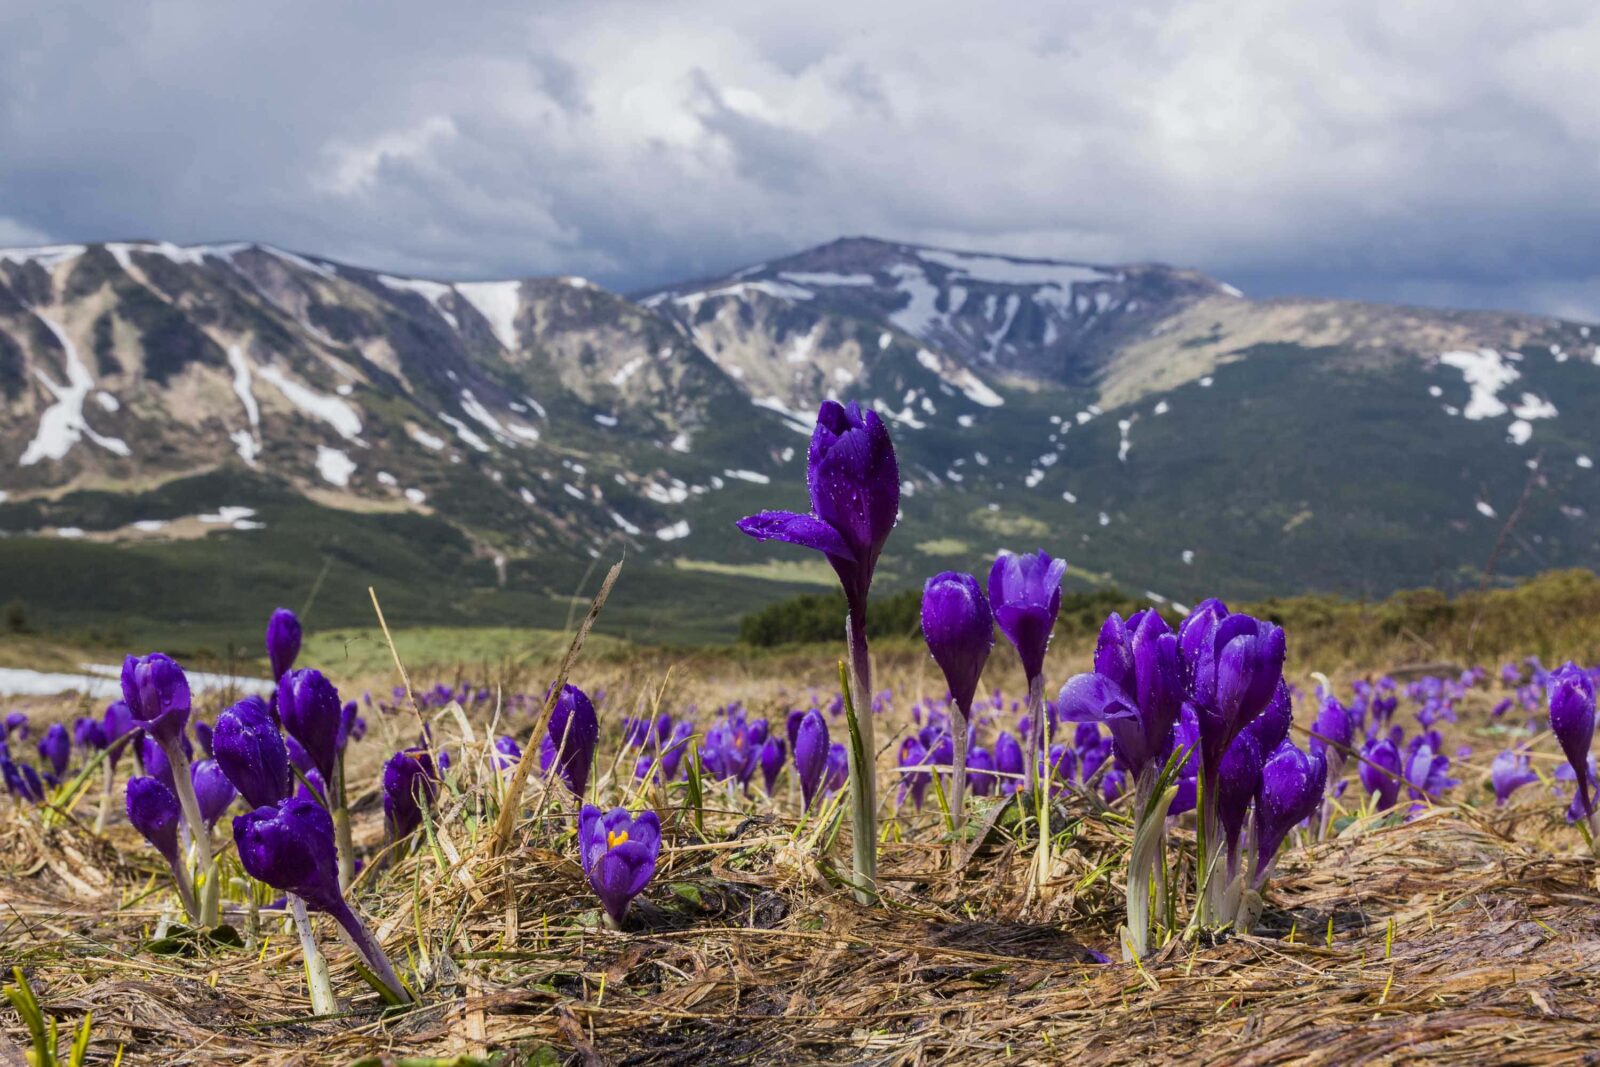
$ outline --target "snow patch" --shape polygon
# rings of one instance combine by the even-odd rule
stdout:
[[[30,466],[44,459],[59,461],[84,437],[117,456],[128,457],[132,452],[122,439],[99,435],[88,426],[83,413],[84,402],[94,383],[87,367],[80,358],[75,345],[57,323],[36,313],[37,317],[49,329],[63,349],[66,383],[59,386],[37,367],[34,373],[55,400],[41,415],[37,433],[25,450],[19,462],[19,466]]]
[[[488,323],[495,337],[507,351],[514,352],[518,350],[515,322],[520,303],[520,281],[498,281],[490,282],[458,283],[457,290],[479,313]]]
[[[404,278],[384,274],[380,274],[376,277],[380,283],[393,290],[411,292],[423,296],[440,316],[454,329],[459,329],[459,322],[455,315],[443,307],[441,301],[455,291],[447,284],[428,280]]]
[[[327,423],[341,436],[352,441],[359,436],[362,426],[360,415],[354,407],[341,398],[319,393],[286,376],[277,366],[269,364],[258,367],[256,372],[275,386],[286,399],[303,413]]]
[[[445,439],[424,430],[414,425],[408,423],[405,428],[408,436],[417,443],[433,451],[442,451],[446,445]]]
[[[669,542],[687,537],[692,532],[689,524],[685,519],[671,525],[658,529],[656,533],[657,538],[663,541]]]
[[[344,451],[319,444],[317,450],[316,466],[321,477],[330,484],[343,488],[348,486],[351,475],[356,471],[356,465]]]
[[[1509,409],[1498,397],[1499,390],[1520,378],[1520,372],[1494,349],[1482,348],[1476,351],[1452,351],[1444,353],[1439,357],[1439,362],[1460,371],[1470,391],[1470,398],[1463,412],[1465,419],[1474,420],[1503,416]]]

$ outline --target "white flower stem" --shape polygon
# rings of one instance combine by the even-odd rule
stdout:
[[[339,1009],[331,984],[327,964],[318,947],[304,901],[296,895],[288,894],[287,901],[299,938],[304,959],[308,987],[313,1013],[320,1016],[335,1014]]]
[[[220,895],[210,834],[203,821],[192,781],[190,764],[179,740],[163,745],[172,772],[175,791],[197,853],[199,875],[203,882],[199,896],[199,924],[208,928],[217,926]]]

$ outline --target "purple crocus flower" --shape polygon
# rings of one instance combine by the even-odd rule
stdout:
[[[124,700],[134,719],[162,746],[170,745],[183,735],[191,713],[191,697],[186,675],[177,663],[165,654],[157,652],[140,657],[126,656],[121,673],[121,684]]]
[[[492,766],[502,772],[508,772],[514,770],[522,756],[522,749],[511,735],[500,735],[495,740],[490,757]]]
[[[1262,767],[1255,811],[1257,862],[1254,885],[1259,890],[1270,873],[1280,847],[1289,831],[1312,815],[1323,796],[1327,766],[1320,753],[1307,754],[1285,740],[1266,760]]]
[[[1217,816],[1223,831],[1227,862],[1227,877],[1230,882],[1238,872],[1238,845],[1251,803],[1255,799],[1261,785],[1264,763],[1259,742],[1254,732],[1247,730],[1239,734],[1224,754],[1218,770],[1216,806]]]
[[[687,719],[683,719],[674,726],[672,732],[660,754],[660,776],[665,781],[670,781],[677,777],[684,757],[687,751],[689,739],[694,735],[694,723]]]
[[[841,789],[849,782],[849,771],[848,754],[844,743],[836,742],[829,747],[822,787],[824,793],[829,795]]]
[[[165,749],[148,735],[138,737],[135,750],[137,761],[144,775],[155,778],[171,789],[176,790],[176,784],[172,768]]]
[[[598,719],[590,698],[575,685],[565,686],[553,709],[545,736],[541,740],[541,772],[548,772],[553,762],[560,776],[574,795],[580,798],[584,795],[599,735]]]
[[[202,720],[193,720],[192,729],[195,740],[206,757],[210,758],[214,755],[213,746],[213,739],[214,727]]]
[[[847,407],[831,400],[821,404],[807,457],[807,483],[811,504],[810,514],[770,510],[738,520],[739,530],[759,540],[776,540],[823,552],[841,581],[856,626],[864,626],[866,601],[877,560],[899,513],[900,479],[894,450],[887,427],[877,413],[851,402]]]
[[[802,795],[803,808],[809,810],[827,769],[830,745],[827,725],[819,710],[812,709],[803,716],[798,728],[793,749],[794,764]]]
[[[102,725],[108,751],[107,761],[113,768],[140,728],[125,700],[117,700],[108,705],[102,718]]]
[[[1437,751],[1437,739],[1419,738],[1422,743],[1413,746],[1404,763],[1404,776],[1413,800],[1436,800],[1440,794],[1458,784],[1457,780],[1448,776],[1449,757]]]
[[[787,755],[787,745],[784,740],[769,737],[762,745],[759,755],[759,761],[765,789],[769,797],[773,795],[776,780],[782,769]]]
[[[332,781],[335,767],[346,741],[343,706],[336,688],[319,670],[309,669],[289,670],[281,679],[277,695],[278,713],[286,732],[298,742],[313,765],[327,781]]]
[[[579,815],[579,849],[583,869],[612,926],[620,929],[631,901],[644,890],[655,873],[661,846],[660,824],[655,812],[646,811],[632,818],[625,808],[618,807],[605,814],[596,806],[585,804]]]
[[[404,838],[417,829],[422,820],[421,805],[425,800],[431,807],[437,795],[438,777],[428,749],[417,747],[397,752],[385,763],[382,776],[383,802],[386,823],[394,840]]]
[[[37,748],[41,758],[49,765],[54,775],[58,778],[64,774],[70,758],[71,740],[64,725],[58,722],[51,724],[38,743]]]
[[[1588,756],[1595,729],[1596,695],[1593,681],[1585,671],[1571,661],[1549,674],[1549,724],[1576,776],[1579,800],[1586,815],[1592,815],[1595,810],[1588,771]]]
[[[1531,770],[1529,758],[1526,753],[1510,750],[1498,753],[1491,764],[1491,783],[1497,799],[1497,806],[1504,806],[1515,791],[1538,780],[1538,775]]]
[[[328,914],[342,926],[371,971],[396,999],[411,1000],[409,992],[399,979],[375,938],[348,905],[341,894],[339,861],[332,818],[328,811],[314,802],[296,797],[270,807],[261,807],[233,819],[234,836],[240,861],[247,874],[274,888],[301,898],[311,908]]]
[[[207,827],[213,826],[232,804],[238,795],[238,791],[215,759],[204,759],[191,764],[191,779],[203,821]]]
[[[275,805],[290,796],[293,780],[289,753],[264,700],[258,696],[250,696],[223,711],[218,717],[213,734],[213,756],[227,778],[253,808]]]
[[[41,803],[44,799],[44,785],[38,773],[31,765],[17,763],[7,758],[0,758],[0,775],[3,775],[7,790],[20,799],[35,803]]]
[[[280,607],[271,614],[265,633],[265,644],[268,654],[273,682],[278,682],[291,670],[300,652],[302,641],[302,626],[296,614],[289,609]]]
[[[976,747],[972,749],[968,765],[968,779],[972,792],[976,796],[988,796],[993,792],[996,780],[994,773],[995,765],[994,758],[988,750],[982,747]]]
[[[966,716],[970,713],[979,680],[993,645],[994,623],[988,600],[974,577],[966,573],[944,572],[927,580],[921,604],[922,630],[931,654],[945,676],[957,710]]]
[[[1361,783],[1369,794],[1377,798],[1376,810],[1386,811],[1396,803],[1401,785],[1401,755],[1392,740],[1385,738],[1368,742],[1363,751],[1364,759],[1359,772]]]
[[[7,714],[3,721],[4,730],[0,735],[1,741],[14,733],[19,740],[25,740],[29,735],[29,719],[25,712],[14,711]]]
[[[905,770],[905,768],[920,767],[929,763],[927,750],[919,738],[911,735],[902,741],[897,758],[897,764],[901,769],[901,782],[896,803],[903,804],[909,794],[917,811],[922,809],[926,788],[931,782],[931,772],[924,770]]]
[[[1144,611],[1131,616],[1126,625],[1118,614],[1112,612],[1101,629],[1095,655],[1095,671],[1071,677],[1060,693],[1059,709],[1063,720],[1085,724],[1103,723],[1109,728],[1115,754],[1137,779],[1148,777],[1153,786],[1157,759],[1170,750],[1169,741],[1183,701],[1182,677],[1178,638],[1155,611]]]
[[[1007,732],[1003,731],[996,737],[993,754],[995,770],[1000,774],[1001,789],[1003,793],[1012,794],[1022,790],[1024,783],[1022,777],[1026,770],[1026,763],[1021,745],[1014,736]]]
[[[108,742],[102,722],[91,717],[81,716],[74,721],[73,741],[78,747],[87,751],[96,751],[106,749]]]
[[[180,803],[172,790],[155,778],[147,777],[134,777],[128,781],[126,789],[126,812],[130,823],[167,861],[177,871],[182,862],[179,850],[179,824],[181,817]]]
[[[1061,582],[1067,567],[1066,560],[1054,559],[1041,550],[1034,554],[1018,556],[1008,551],[1001,552],[992,566],[988,581],[988,593],[997,625],[1018,650],[1027,679],[1031,680],[1042,675],[1044,658],[1060,606]]]
[[[1178,637],[1190,697],[1196,708],[1201,737],[1202,771],[1213,771],[1233,739],[1274,701],[1281,679],[1286,647],[1283,631],[1273,624],[1242,614],[1230,614],[1221,601],[1209,600],[1197,607],[1181,624]]]

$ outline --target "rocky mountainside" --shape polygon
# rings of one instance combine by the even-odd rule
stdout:
[[[273,603],[313,596],[329,616],[365,618],[364,584],[392,590],[409,621],[562,621],[593,559],[627,551],[633,566],[608,622],[656,639],[715,637],[760,600],[830,583],[822,561],[744,541],[730,523],[751,509],[802,505],[804,436],[823,397],[861,398],[890,419],[904,463],[904,522],[886,557],[886,581],[909,583],[938,568],[976,568],[994,548],[1044,545],[1069,556],[1076,582],[1111,582],[1171,599],[1320,590],[1376,595],[1406,584],[1458,585],[1549,566],[1600,563],[1593,421],[1600,412],[1600,352],[1586,325],[1522,315],[1436,311],[1307,299],[1257,301],[1198,273],[1153,264],[1093,265],[962,252],[853,237],[723,276],[623,297],[577,277],[453,283],[401,277],[254,244],[191,246],[135,242],[0,251],[0,584],[45,618],[78,623],[116,612],[147,620],[229,622]]]

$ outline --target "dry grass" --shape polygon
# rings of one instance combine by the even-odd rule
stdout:
[[[570,802],[531,781],[513,847],[495,859],[487,848],[496,792],[480,761],[464,758],[466,787],[441,810],[436,844],[363,876],[355,896],[402,971],[416,974],[421,1006],[387,1014],[354,975],[350,953],[330,936],[324,942],[348,1015],[310,1020],[294,938],[270,922],[253,948],[158,956],[150,945],[166,899],[153,855],[120,821],[97,839],[87,803],[46,830],[36,813],[0,801],[0,964],[22,966],[64,1033],[93,1011],[92,1063],[190,1063],[347,1063],[366,1057],[501,1057],[504,1063],[734,1064],[753,1063],[1395,1063],[1578,1063],[1600,1046],[1600,928],[1595,867],[1543,788],[1528,786],[1510,808],[1438,808],[1415,819],[1356,817],[1335,840],[1285,855],[1257,934],[1214,943],[1175,940],[1141,966],[1087,964],[1085,947],[1112,953],[1121,916],[1120,863],[1128,842],[1121,813],[1077,797],[1067,802],[1050,900],[1028,902],[1023,891],[1028,855],[997,817],[978,846],[948,842],[939,815],[906,813],[886,826],[881,907],[859,907],[833,874],[848,858],[848,825],[829,841],[826,816],[797,828],[795,805],[708,795],[701,835],[678,790],[645,798],[663,812],[667,843],[660,870],[622,935],[603,930],[573,852]],[[788,676],[720,661],[720,677],[679,669],[664,677],[654,661],[578,673],[589,685],[607,685],[610,722],[661,692],[672,710],[743,696],[755,714],[780,715],[802,691],[785,678],[827,679],[822,665]],[[1480,747],[1454,798],[1481,804],[1489,756],[1487,698],[1472,698],[1457,732]],[[377,762],[416,729],[400,715],[375,722],[353,780],[372,783]],[[357,796],[357,841],[375,847],[382,837],[376,793]],[[886,678],[912,697],[932,682],[909,661],[887,664]],[[616,803],[632,777],[602,774],[599,796]],[[462,752],[461,723],[445,714],[436,729]],[[23,1040],[16,1015],[0,1011],[0,1033]],[[0,1038],[0,1065],[21,1057]],[[481,745],[485,722],[468,724]]]

